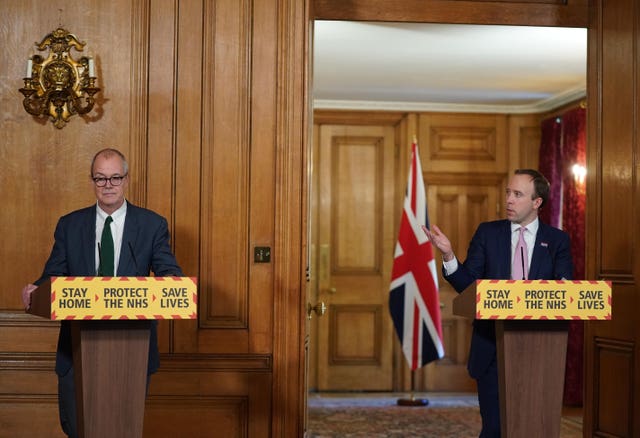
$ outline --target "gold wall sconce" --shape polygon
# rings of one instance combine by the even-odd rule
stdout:
[[[90,113],[95,103],[93,96],[101,90],[96,85],[95,64],[93,58],[84,56],[77,61],[70,55],[70,50],[74,48],[78,51],[82,51],[86,43],[79,41],[76,36],[64,29],[59,28],[44,37],[42,41],[35,45],[40,52],[49,49],[49,53],[46,59],[36,54],[28,59],[24,87],[18,90],[24,95],[23,106],[29,114],[39,117],[49,117],[56,128],[62,129],[72,115]]]

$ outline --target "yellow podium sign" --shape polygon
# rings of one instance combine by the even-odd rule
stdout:
[[[197,319],[197,290],[196,279],[191,277],[51,277],[51,320],[92,320]]]
[[[476,286],[476,319],[489,319],[542,320],[546,319],[561,320],[610,320],[612,299],[611,282],[607,281],[539,280],[478,280]]]

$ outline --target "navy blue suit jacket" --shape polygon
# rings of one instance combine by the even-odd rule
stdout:
[[[116,276],[148,276],[152,270],[155,276],[184,276],[169,246],[170,238],[166,219],[152,211],[137,207],[128,202],[125,220],[120,257]],[[41,278],[34,283],[39,284],[52,276],[95,276],[97,271],[95,264],[96,224],[97,206],[92,206],[69,213],[59,219],[54,235],[55,241]],[[72,347],[69,321],[61,321],[56,358],[56,374],[64,376],[72,365]],[[153,374],[159,366],[159,356],[157,344],[157,321],[148,321],[151,327],[148,372]]]
[[[461,292],[478,279],[511,279],[511,223],[508,219],[489,222],[481,223],[477,229],[470,243],[466,259],[455,272],[448,276],[443,273],[444,277],[454,288],[457,292]],[[536,279],[557,280],[573,278],[573,268],[568,233],[540,222],[536,237],[528,278],[532,280]],[[485,320],[474,320],[468,368],[470,374],[474,379],[482,376],[493,359],[496,355],[495,332],[495,325],[493,321]]]

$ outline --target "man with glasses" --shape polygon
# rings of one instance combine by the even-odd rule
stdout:
[[[167,221],[156,213],[129,203],[125,198],[125,191],[128,185],[128,164],[123,154],[117,150],[108,148],[100,151],[95,155],[91,164],[91,177],[97,204],[68,214],[59,219],[54,235],[55,241],[49,258],[45,265],[42,276],[35,282],[24,287],[22,297],[26,309],[30,304],[30,295],[37,286],[52,276],[148,276],[152,270],[155,276],[184,276],[170,248]],[[59,413],[62,429],[71,438],[78,437],[70,323],[62,320],[58,342],[55,370],[58,376]],[[157,342],[157,321],[147,321],[151,328],[150,335],[148,376],[159,368],[159,356]]]

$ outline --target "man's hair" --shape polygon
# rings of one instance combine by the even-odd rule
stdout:
[[[549,181],[538,171],[533,169],[517,169],[513,174],[520,175],[528,175],[532,178],[534,186],[534,196],[533,194],[532,199],[539,197],[543,200],[539,208],[541,209],[545,204],[549,197],[550,185]]]
[[[115,155],[119,156],[123,163],[123,176],[128,174],[128,164],[124,155],[119,151],[115,149],[111,148],[106,148],[99,151],[95,154],[91,163],[90,176],[93,177],[94,166],[96,159],[100,156],[104,156],[105,158],[109,158]]]

